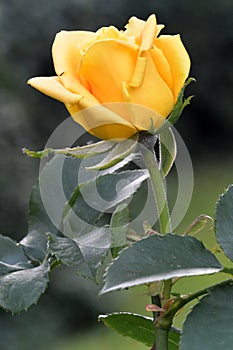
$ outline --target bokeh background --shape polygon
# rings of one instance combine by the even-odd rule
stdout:
[[[196,95],[176,126],[184,140],[193,160],[195,179],[194,196],[186,220],[194,218],[202,212],[212,215],[217,197],[233,179],[233,165],[232,161],[233,139],[232,93],[233,89],[233,28],[232,24],[233,4],[232,0],[197,0],[193,1],[179,0],[110,0],[106,2],[97,0],[0,0],[0,7],[0,137],[0,233],[19,240],[25,235],[27,228],[27,204],[31,188],[38,174],[39,160],[26,158],[22,153],[21,148],[42,149],[53,130],[69,115],[62,104],[43,95],[26,85],[27,79],[33,76],[54,74],[51,53],[51,47],[55,34],[61,30],[90,30],[95,31],[102,26],[114,25],[122,29],[132,15],[145,19],[152,13],[156,13],[159,23],[164,23],[166,27],[163,33],[172,34],[180,33],[192,60],[191,75],[198,80],[188,88],[188,94]],[[82,280],[66,269],[60,269],[53,274],[48,292],[41,299],[38,305],[33,307],[26,313],[12,317],[0,309],[0,348],[4,350],[51,349],[69,350],[91,348],[109,350],[123,348],[145,349],[144,347],[112,335],[95,325],[98,312],[109,312],[119,310],[133,310],[133,304],[139,295],[141,306],[133,311],[140,312],[145,302],[137,290],[134,295],[123,293],[123,297],[117,294],[100,300],[96,298],[96,288],[91,282]]]

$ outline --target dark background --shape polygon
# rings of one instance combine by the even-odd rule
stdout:
[[[187,93],[195,96],[191,104],[185,111],[177,126],[190,152],[194,163],[231,157],[233,146],[232,86],[233,76],[232,64],[233,58],[233,28],[232,24],[233,4],[232,0],[197,0],[193,1],[181,0],[148,0],[144,1],[130,0],[108,0],[107,2],[95,0],[1,0],[0,5],[0,90],[0,164],[1,168],[0,185],[0,233],[19,240],[25,235],[27,227],[27,204],[30,190],[38,174],[38,160],[28,158],[20,152],[23,147],[34,149],[42,149],[53,130],[69,115],[62,104],[43,95],[26,85],[27,78],[40,75],[54,75],[51,53],[51,46],[56,32],[63,30],[96,30],[103,26],[114,25],[121,29],[132,15],[145,19],[153,12],[157,15],[158,22],[167,25],[162,34],[173,34],[180,33],[183,41],[191,57],[192,63],[191,75],[198,81],[189,87]],[[90,302],[81,297],[82,293],[66,292],[67,302],[64,302],[64,291],[55,281],[38,307],[33,307],[29,313],[11,318],[0,311],[0,336],[5,350],[13,348],[14,340],[18,344],[16,349],[31,349],[30,341],[22,344],[17,340],[25,327],[31,329],[32,338],[37,340],[34,345],[34,349],[40,349],[51,340],[52,335],[61,329],[65,332],[76,330],[80,322],[85,326],[85,322],[94,323],[98,310],[93,306],[89,316],[83,316]],[[40,336],[36,336],[39,327],[47,329],[43,342]],[[63,311],[58,311],[62,305]]]

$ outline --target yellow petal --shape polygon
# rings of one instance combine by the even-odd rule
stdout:
[[[133,87],[139,87],[142,83],[144,79],[146,68],[147,61],[146,57],[143,57],[139,56],[136,62],[136,63],[135,69],[133,75],[131,78],[129,85]]]
[[[143,52],[151,50],[154,44],[155,37],[157,36],[159,32],[163,27],[162,25],[158,26],[157,27],[157,23],[155,15],[151,15],[144,24],[142,28],[141,35],[141,39],[139,55],[136,63],[134,72],[130,82],[129,85],[133,87],[138,87],[142,84],[144,77],[146,68],[146,64],[147,62],[146,57],[143,57]]]
[[[78,68],[80,64],[82,55],[80,51],[86,49],[86,46],[91,44],[96,38],[96,33],[85,31],[62,31],[57,34],[52,48],[52,51],[55,69],[57,74],[62,76],[59,77],[61,82],[63,86],[72,92],[77,93],[82,96],[86,96],[85,103],[82,98],[82,103],[93,105],[99,104],[99,102],[90,92],[88,88],[88,84],[82,84],[78,75]]]
[[[154,110],[152,110],[144,106],[130,102],[124,104],[125,108],[130,116],[131,121],[135,128],[139,131],[147,131],[151,130],[152,124],[154,129],[155,129],[159,128],[164,121],[165,120],[164,116],[161,115]]]
[[[141,34],[145,25],[145,21],[143,20],[138,19],[138,18],[134,16],[130,18],[128,23],[125,27],[126,29],[124,32],[126,35],[130,37],[131,36],[135,37],[136,40],[141,38]]]
[[[169,64],[167,59],[161,50],[155,46],[154,46],[152,50],[150,50],[150,53],[157,70],[161,77],[166,83],[171,89],[173,81],[172,75],[171,68]]]
[[[96,32],[97,36],[97,40],[100,40],[108,38],[118,38],[119,36],[119,32],[117,28],[113,26],[108,26],[110,27],[103,27],[101,28]]]
[[[130,18],[128,24],[124,27],[127,29],[123,32],[129,37],[134,37],[138,45],[141,45],[143,31],[144,33],[144,37],[146,37],[151,30],[149,29],[152,27],[154,32],[154,23],[156,23],[156,19],[155,15],[151,15],[147,20],[148,21],[141,20],[134,16]],[[156,37],[164,27],[164,25],[156,25],[155,27],[155,31],[152,36]]]
[[[140,131],[147,131],[151,130],[152,125],[153,129],[157,129],[161,126],[165,119],[165,117],[160,114],[156,111],[148,108],[141,105],[133,104],[131,104],[131,106],[130,110],[132,122],[136,128]]]
[[[65,71],[69,71],[76,72],[79,59],[80,59],[80,51],[85,50],[86,46],[91,44],[96,39],[96,33],[88,31],[61,31],[56,34],[54,42],[52,48],[52,54],[56,73],[59,75]]]
[[[155,45],[162,50],[171,68],[172,75],[173,81],[173,85],[172,89],[174,96],[175,100],[176,100],[179,92],[189,74],[190,66],[190,59],[188,54],[181,40],[179,35],[163,35],[155,40]]]
[[[161,31],[165,26],[162,24],[158,24],[157,23],[156,32],[155,36],[157,37]]]
[[[106,140],[110,140],[121,141],[125,139],[127,139],[134,135],[138,132],[136,128],[131,127],[120,124],[106,124],[103,126],[94,128],[88,131],[91,133],[91,134],[101,139]]]
[[[87,50],[83,57],[80,69],[79,74],[87,79],[92,93],[101,103],[116,102],[124,102],[124,95],[122,89],[122,83],[124,82],[128,83],[132,77],[137,58],[138,52],[130,46],[126,45],[122,42],[110,39],[106,39],[95,43]]]
[[[128,90],[131,103],[138,104],[144,106],[156,112],[158,116],[163,116],[165,119],[171,111],[174,105],[174,99],[171,91],[168,86],[161,77],[157,70],[152,58],[149,52],[144,53],[147,59],[147,63],[146,70],[143,82],[141,86],[137,88],[134,88],[129,86]],[[135,119],[132,123],[140,130],[148,130],[150,127],[150,116],[146,120],[145,117],[138,114]],[[154,121],[154,124],[157,124],[157,116]]]
[[[52,47],[52,53],[55,71],[58,76],[62,75],[64,72],[68,71],[72,74],[76,74],[80,58],[81,57],[80,50],[77,45],[78,41],[79,34],[76,34],[80,32],[73,31],[69,32],[70,31],[62,31],[57,33]]]
[[[65,88],[62,84],[59,79],[59,77],[34,77],[36,78],[31,78],[28,82],[28,84],[45,94],[66,104],[76,104],[83,97],[79,94],[77,94],[70,91]]]
[[[137,133],[137,129],[118,114],[114,112],[114,108],[117,111],[121,109],[121,104],[117,106],[113,104],[109,104],[107,105],[100,105],[80,110],[78,106],[79,105],[67,106],[67,108],[75,121],[81,125],[90,133],[102,139],[120,139],[128,138]]]
[[[143,29],[142,34],[141,44],[140,48],[140,52],[147,51],[145,50],[149,50],[152,48],[157,31],[157,24],[155,15],[151,15],[147,20]]]
[[[65,87],[75,93],[80,93],[80,86],[78,76],[78,68],[80,63],[81,57],[81,50],[87,43],[91,43],[95,38],[96,34],[92,32],[84,31],[61,31],[56,35],[55,40],[52,47],[52,53],[54,64],[55,70],[58,76],[61,76],[61,80],[64,86]]]

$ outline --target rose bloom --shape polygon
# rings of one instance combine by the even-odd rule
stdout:
[[[100,28],[97,32],[83,31],[62,31],[57,34],[52,49],[52,53],[54,65],[57,76],[51,77],[38,77],[30,79],[28,83],[40,91],[64,103],[74,120],[85,128],[90,133],[102,139],[128,138],[140,131],[150,130],[152,124],[157,129],[172,110],[176,101],[180,90],[189,74],[190,66],[190,59],[179,35],[158,35],[164,26],[157,24],[155,15],[151,15],[146,22],[135,17],[130,18],[125,30],[118,30],[113,26]]]

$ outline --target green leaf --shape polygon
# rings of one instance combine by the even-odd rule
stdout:
[[[221,195],[216,205],[215,217],[216,223],[215,222],[216,234],[217,240],[224,252],[231,261],[233,261],[233,185],[228,187],[225,193]]]
[[[101,265],[107,254],[110,248],[111,244],[111,233],[109,227],[102,227],[85,234],[77,239],[77,240],[64,237],[58,237],[53,235],[49,235],[49,244],[50,252],[56,256],[56,258],[66,265],[69,266],[76,266],[78,274],[96,281],[98,269]]]
[[[82,275],[93,279],[96,283],[97,279],[97,273],[100,266],[101,266],[109,251],[111,246],[111,232],[109,227],[100,227],[102,228],[97,228],[89,232],[74,240],[79,247],[85,260],[86,266],[80,266],[77,272]]]
[[[177,101],[172,111],[172,112],[167,120],[169,123],[170,124],[174,125],[178,120],[184,108],[189,104],[193,96],[189,96],[188,98],[184,99],[184,93],[186,88],[191,82],[195,82],[195,79],[193,78],[189,78],[185,83],[181,89],[178,96]]]
[[[129,337],[138,341],[150,347],[153,345],[155,337],[155,329],[153,324],[153,320],[151,318],[135,314],[123,312],[121,313],[116,313],[105,315],[101,315],[98,317],[98,321],[102,321],[105,325],[118,333],[124,336]]]
[[[25,252],[31,260],[36,261],[42,262],[47,254],[47,240],[46,233],[51,232],[55,233],[58,231],[52,223],[49,218],[43,205],[40,193],[38,180],[35,186],[34,186],[30,196],[29,207],[29,223],[28,234],[22,239],[20,243],[24,248]]]
[[[178,96],[177,101],[171,113],[159,129],[154,131],[157,134],[159,134],[167,128],[176,123],[179,119],[183,110],[190,102],[193,96],[189,96],[188,98],[184,99],[184,93],[186,88],[190,83],[195,81],[195,79],[193,78],[189,78],[185,83],[181,89]]]
[[[128,205],[126,204],[122,204],[117,207],[112,216],[111,219],[110,225],[112,234],[112,247],[111,252],[114,259],[126,244],[127,242],[127,237],[126,239],[128,229],[128,225],[130,220],[129,216],[129,212]]]
[[[103,294],[112,291],[152,282],[170,279],[176,277],[190,276],[208,274],[220,271],[222,267],[213,254],[204,247],[202,243],[193,237],[168,234],[161,236],[157,234],[145,238],[129,247],[124,249],[108,268],[105,277],[105,283],[101,292]]]
[[[96,173],[98,176],[107,174],[111,174],[115,172],[117,172],[124,167],[124,170],[132,170],[131,164],[129,164],[133,161],[134,163],[136,158],[137,160],[137,165],[138,163],[139,155],[136,153],[132,153],[130,154],[121,160],[117,163],[108,168],[105,169],[98,173]],[[140,168],[140,166],[137,167]]]
[[[175,331],[172,330],[170,331],[169,332],[168,340],[169,350],[180,350],[179,343],[180,345],[180,332]]]
[[[49,242],[49,249],[50,253],[56,256],[56,258],[64,264],[70,267],[76,265],[80,264],[84,262],[84,259],[80,249],[74,240],[68,238],[55,236],[50,234],[48,234]]]
[[[109,151],[116,143],[117,142],[111,141],[102,141],[88,145],[73,148],[69,148],[57,149],[47,148],[41,151],[32,151],[28,149],[24,148],[22,152],[29,156],[39,158],[46,157],[51,154],[60,154],[73,157],[79,158],[83,158],[92,157],[98,154],[101,154]]]
[[[139,234],[139,236],[143,236],[145,234],[144,225],[146,223],[153,227],[157,231],[159,231],[158,222],[158,213],[151,181],[144,181],[140,187],[134,195],[128,206],[130,214],[130,228]]]
[[[24,253],[23,248],[14,241],[8,237],[7,237],[0,235],[0,275],[2,275],[15,271],[20,270],[31,267],[31,265],[28,260],[28,259]]]
[[[175,137],[173,133],[171,128],[167,128],[160,133],[159,137],[160,153],[160,158],[159,156],[160,162],[160,169],[161,169],[164,176],[167,176],[175,160],[177,152],[176,142]]]
[[[100,176],[93,180],[80,184],[75,190],[69,202],[64,211],[63,232],[67,237],[76,238],[82,233],[91,231],[95,227],[96,223],[105,212],[110,213],[114,211],[116,206],[125,201],[128,201],[141,185],[148,177],[148,172],[145,170],[135,170],[133,171],[123,171],[119,173],[108,174]]]
[[[32,190],[30,197],[29,208],[29,225],[27,237],[24,237],[20,243],[24,248],[26,253],[31,260],[42,262],[47,254],[47,238],[46,233],[49,232],[56,235],[59,231],[61,224],[63,211],[65,204],[70,197],[77,185],[77,174],[79,170],[81,162],[79,159],[73,158],[67,158],[64,156],[60,155],[55,157],[46,164],[40,174],[40,176]]]
[[[0,306],[5,309],[12,312],[13,314],[18,313],[29,308],[33,304],[37,302],[40,296],[45,290],[47,286],[49,280],[48,278],[49,266],[47,263],[37,267],[14,272],[10,273],[6,275],[0,276]]]
[[[116,313],[105,315],[99,315],[98,320],[103,322],[106,326],[110,328],[116,332],[124,336],[129,337],[142,343],[149,347],[152,347],[155,340],[155,330],[152,318],[130,313],[123,312],[121,313]],[[168,342],[169,346],[169,350],[178,350],[179,340],[179,333],[172,330],[169,333],[169,337]]]
[[[49,217],[47,213],[41,198],[39,181],[37,181],[35,186],[34,186],[30,196],[29,207],[29,232],[32,231],[40,232],[44,233],[50,231],[48,232],[52,232],[57,233],[58,229],[54,226]],[[55,174],[50,174],[53,175]]]
[[[88,167],[85,169],[90,170],[103,170],[109,168],[118,163],[124,159],[130,154],[134,151],[137,146],[137,142],[135,140],[131,139],[127,139],[123,141],[116,143],[116,144],[101,162],[91,167]],[[130,162],[133,158],[133,156],[128,158]]]
[[[212,292],[202,298],[200,302],[196,305],[188,316],[184,324],[183,333],[181,339],[181,350],[198,350],[202,349],[209,350],[232,350],[233,338],[233,285],[231,284],[215,288]]]

